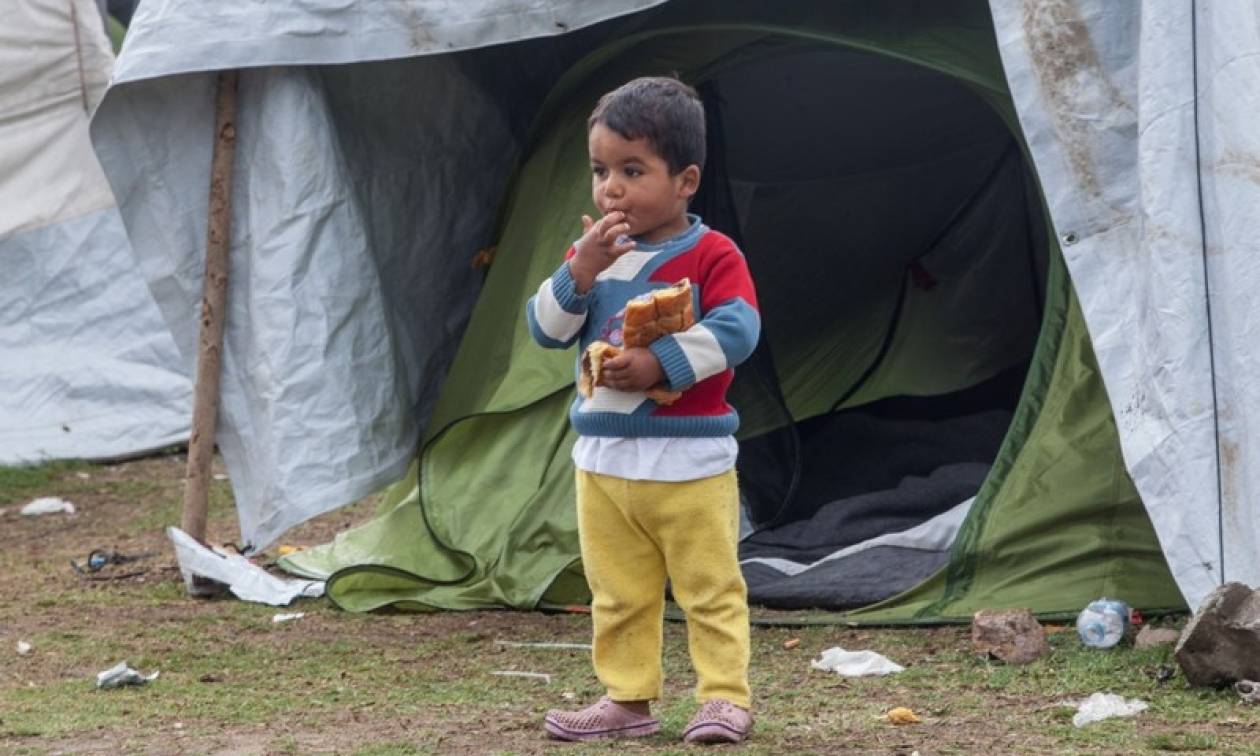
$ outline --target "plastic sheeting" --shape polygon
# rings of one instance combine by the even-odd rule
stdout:
[[[1260,109],[1260,10],[1253,2],[1187,3],[1164,0],[1119,4],[1096,0],[1042,0],[1020,3],[992,0],[996,34],[1016,106],[1080,302],[1116,418],[1126,465],[1149,513],[1178,584],[1191,608],[1227,579],[1260,584],[1259,459],[1249,444],[1260,437],[1260,385],[1255,382],[1260,315],[1255,294],[1260,285],[1260,137],[1253,124]]]
[[[548,61],[520,56],[504,59],[500,70],[476,69],[459,56],[431,54],[560,33],[655,4],[571,1],[424,3],[206,4],[189,0],[146,0],[137,10],[110,89],[93,122],[93,136],[144,273],[189,368],[193,365],[203,263],[215,76],[202,71],[241,68],[229,290],[218,442],[233,483],[243,542],[261,549],[291,526],[367,494],[404,475],[478,292],[482,275],[469,263],[491,241],[499,201],[520,150],[523,128],[504,113],[530,60],[545,74]],[[326,64],[392,59],[408,60],[343,67]]]
[[[110,188],[93,155],[88,136],[88,114],[102,96],[113,60],[95,3],[24,0],[9,10],[0,31],[0,265],[4,271],[0,286],[0,465],[58,458],[113,458],[162,447],[186,438],[191,407],[191,386],[180,365],[175,346],[137,269]]]
[[[113,205],[109,189],[91,155],[91,147],[86,138],[87,113],[100,101],[114,60],[94,3],[81,1],[24,0],[9,10],[0,32],[0,238]]]
[[[0,463],[32,462],[58,458],[114,458],[178,443],[187,437],[191,405],[191,384],[180,368],[177,351],[149,293],[136,270],[117,210],[110,208],[0,239],[0,256],[6,275],[0,290],[0,422]]]
[[[115,74],[115,83],[183,73],[253,67],[355,63],[447,53],[574,31],[601,21],[659,5],[664,0],[466,0],[439,2],[432,0],[394,0],[389,2],[322,0],[262,3],[207,3],[200,0],[147,0],[136,9]]]

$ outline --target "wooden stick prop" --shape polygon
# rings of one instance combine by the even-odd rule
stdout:
[[[225,71],[218,74],[214,144],[211,169],[206,259],[194,396],[194,406],[186,472],[181,529],[200,542],[205,542],[209,484],[219,402],[223,336],[228,283],[231,209],[231,188],[236,141],[237,71]],[[199,596],[209,592],[199,579],[187,583],[189,593]]]

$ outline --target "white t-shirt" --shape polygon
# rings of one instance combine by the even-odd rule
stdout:
[[[580,436],[573,449],[572,458],[577,468],[589,472],[633,480],[676,482],[695,480],[724,473],[734,467],[738,452],[738,444],[733,436],[717,437],[616,437]]]

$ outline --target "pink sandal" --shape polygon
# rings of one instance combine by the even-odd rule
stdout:
[[[602,738],[628,738],[648,736],[657,733],[660,728],[659,721],[653,717],[636,713],[605,696],[594,704],[582,710],[571,712],[552,710],[545,715],[544,726],[546,731],[555,738],[568,741],[581,741]]]
[[[739,743],[748,737],[752,729],[753,719],[748,711],[723,699],[713,699],[704,702],[684,731],[683,740],[689,743]]]

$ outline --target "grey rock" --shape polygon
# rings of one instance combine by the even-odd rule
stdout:
[[[1134,647],[1139,648],[1149,648],[1175,644],[1179,639],[1180,633],[1177,629],[1145,625],[1137,634],[1134,640]]]
[[[1191,685],[1221,687],[1243,680],[1260,680],[1260,592],[1236,582],[1222,585],[1207,597],[1184,629],[1174,651],[1175,657]]]
[[[1260,704],[1260,683],[1248,680],[1242,680],[1234,683],[1234,689],[1238,694],[1243,702],[1251,704]]]
[[[1029,609],[1012,609],[1008,610],[981,610],[974,615],[972,625],[972,647],[976,652],[993,657],[1010,664],[1026,664],[1050,652],[1044,629]]]

